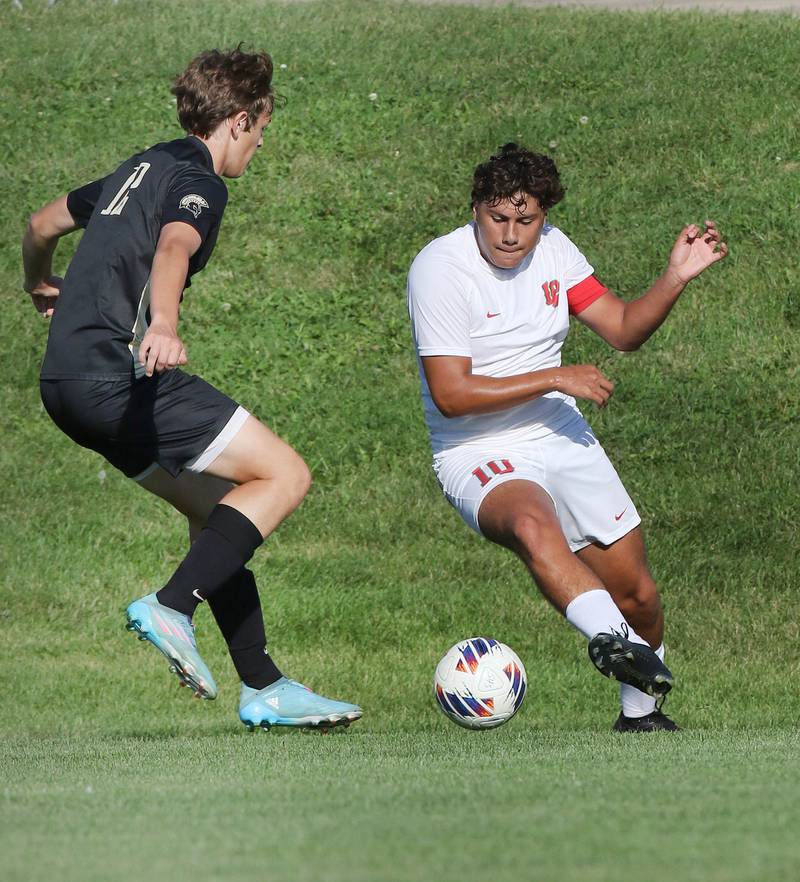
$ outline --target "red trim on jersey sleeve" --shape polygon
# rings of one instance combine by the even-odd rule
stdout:
[[[568,290],[567,295],[570,314],[576,315],[585,309],[605,293],[609,290],[593,275],[591,275]]]

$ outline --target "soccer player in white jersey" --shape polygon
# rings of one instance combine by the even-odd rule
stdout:
[[[686,226],[677,237],[663,274],[638,298],[624,302],[598,280],[585,257],[563,232],[548,223],[548,212],[565,195],[553,160],[510,143],[475,170],[472,193],[473,221],[429,243],[414,259],[408,278],[409,309],[419,361],[423,402],[433,450],[433,468],[446,497],[473,530],[516,553],[524,562],[542,593],[589,641],[589,657],[602,673],[620,681],[621,712],[613,727],[618,731],[677,730],[660,706],[674,679],[664,663],[664,618],[657,588],[648,566],[639,515],[609,459],[576,405],[577,398],[604,408],[613,392],[613,382],[593,365],[561,365],[561,348],[573,315],[617,350],[637,350],[662,323],[688,283],[728,253],[713,220]]]

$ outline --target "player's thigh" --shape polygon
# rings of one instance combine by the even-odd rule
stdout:
[[[544,544],[561,547],[565,542],[556,514],[554,503],[546,487],[546,475],[534,446],[522,447],[491,440],[483,447],[472,446],[451,451],[435,460],[434,471],[446,497],[471,528],[492,541],[522,553],[536,545],[536,551],[542,553]]]
[[[158,467],[136,482],[144,489],[166,501],[189,519],[190,524],[204,524],[213,509],[219,502],[234,486],[231,482],[209,474],[192,472],[187,470],[174,477],[162,468]]]
[[[638,598],[645,602],[649,596],[657,596],[656,587],[648,564],[644,539],[641,526],[636,526],[626,534],[609,545],[591,544],[575,552],[580,560],[594,572],[613,595],[622,598]]]
[[[484,535],[479,520],[479,514],[487,497],[506,483],[520,481],[541,483],[545,474],[538,462],[519,449],[489,438],[485,446],[472,446],[450,450],[434,459],[433,468],[438,482],[446,498],[456,510],[468,526],[480,535]]]
[[[553,501],[546,489],[537,482],[526,479],[509,480],[491,490],[482,501],[478,514],[478,520],[481,532],[490,540],[520,553],[533,556],[557,550],[566,553],[570,553],[559,523]]]
[[[256,480],[275,480],[307,487],[310,482],[310,473],[302,457],[289,445],[257,419],[251,415],[218,456],[205,468],[204,473],[238,484],[242,484]]]

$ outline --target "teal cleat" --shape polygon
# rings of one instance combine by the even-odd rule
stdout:
[[[338,726],[346,726],[362,717],[362,709],[356,705],[333,700],[320,696],[298,682],[283,677],[260,691],[242,684],[239,711],[240,719],[252,732],[257,726],[267,730],[272,726],[306,727],[324,730]]]
[[[127,608],[128,630],[138,632],[140,640],[149,640],[170,662],[170,670],[178,676],[182,686],[189,686],[199,698],[216,699],[217,687],[209,670],[198,653],[194,635],[194,627],[191,620],[187,615],[161,604],[153,593],[131,603]]]

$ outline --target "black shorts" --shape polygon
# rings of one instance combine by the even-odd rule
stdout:
[[[175,477],[186,467],[199,472],[212,461],[198,462],[220,436],[235,434],[248,414],[234,401],[200,378],[176,369],[140,379],[41,379],[40,384],[41,397],[47,412],[61,430],[80,445],[98,452],[128,477],[141,478],[157,464]],[[214,455],[224,449],[224,443]]]

